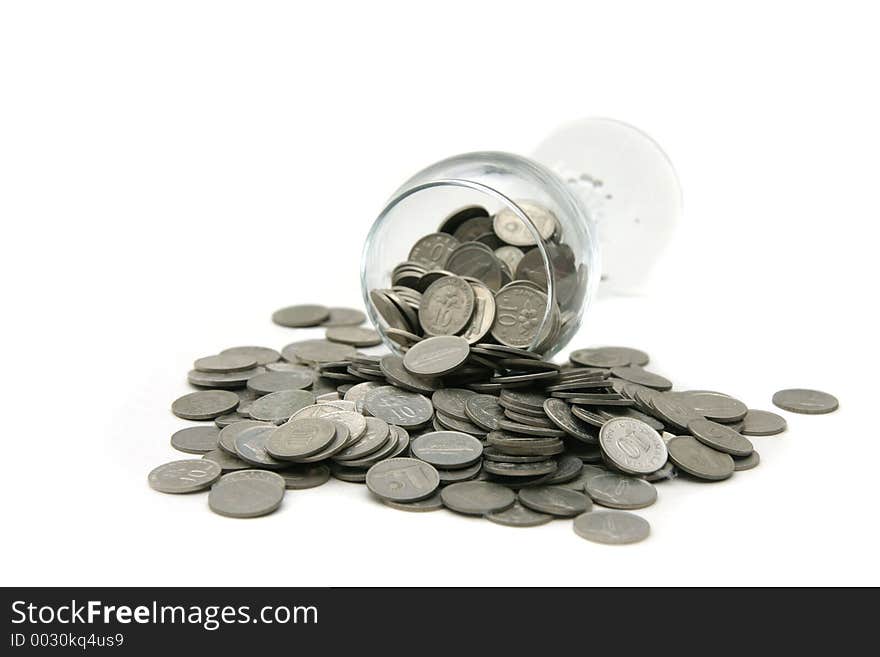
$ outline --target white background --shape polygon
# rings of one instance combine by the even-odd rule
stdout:
[[[876,393],[878,162],[880,147],[876,19],[867,3],[569,3],[543,2],[343,3],[175,2],[6,2],[0,10],[0,221],[2,225],[3,357],[2,584],[189,585],[371,585],[878,584]],[[282,345],[317,333],[279,328],[268,320],[274,308],[298,302],[359,303],[358,265],[363,238],[385,199],[408,175],[444,156],[485,148],[528,154],[559,122],[592,115],[616,117],[642,127],[661,143],[675,164],[684,188],[685,218],[643,297],[599,299],[574,346],[623,343],[650,351],[654,369],[684,386],[725,390],[754,407],[771,409],[771,393],[785,387],[819,387],[840,397],[841,411],[821,417],[791,415],[785,435],[754,439],[763,464],[716,486],[679,481],[659,486],[659,503],[641,513],[652,523],[653,536],[639,546],[609,548],[578,539],[567,521],[522,531],[448,513],[405,514],[372,501],[363,487],[332,481],[321,488],[288,494],[278,514],[240,522],[209,513],[205,495],[167,496],[148,489],[145,476],[153,466],[182,456],[168,446],[170,433],[186,424],[169,413],[192,359],[237,344]]]

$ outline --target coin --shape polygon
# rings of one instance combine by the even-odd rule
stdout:
[[[399,510],[414,512],[427,512],[439,510],[443,508],[443,504],[439,492],[435,492],[430,497],[412,502],[400,502],[383,498],[383,502],[390,507]]]
[[[570,436],[584,442],[594,444],[598,442],[598,437],[593,427],[585,422],[574,416],[569,405],[558,399],[550,399],[544,401],[543,408],[548,418],[560,429]]]
[[[541,513],[533,510],[515,501],[514,505],[503,511],[488,513],[485,517],[494,523],[511,527],[531,527],[543,525],[553,520],[554,516],[546,513]]]
[[[218,448],[207,453],[201,457],[205,460],[211,461],[217,464],[224,473],[239,470],[252,469],[254,466],[240,459],[235,455]]]
[[[327,363],[337,361],[347,360],[357,355],[354,347],[324,340],[305,340],[298,342],[292,343],[284,347],[282,354],[285,360],[292,361],[298,360],[310,363]]]
[[[211,489],[209,496],[209,508],[214,512],[228,517],[241,518],[251,518],[268,514],[279,508],[285,493],[285,480],[277,474],[261,470],[249,470],[223,475]]]
[[[463,421],[471,421],[465,411],[465,404],[468,399],[478,393],[462,388],[446,388],[435,391],[431,397],[431,401],[435,409],[447,415]]]
[[[174,433],[171,438],[171,445],[179,451],[187,453],[198,454],[203,454],[211,451],[217,448],[219,436],[219,429],[215,426],[197,426],[182,429]]]
[[[410,449],[413,456],[437,467],[446,469],[463,468],[480,459],[483,449],[482,442],[470,435],[455,431],[436,431],[423,434],[411,441]]]
[[[219,430],[237,422],[250,419],[250,416],[237,411],[235,412],[220,416],[214,419],[215,425]]]
[[[516,246],[505,245],[496,249],[494,252],[496,257],[506,265],[511,274],[516,271],[518,265],[524,256],[524,252]]]
[[[294,461],[307,457],[322,451],[335,441],[336,433],[336,425],[333,421],[323,418],[302,418],[289,421],[282,425],[272,430],[266,443],[266,451],[275,459]]]
[[[519,493],[519,500],[521,504],[535,511],[561,517],[572,517],[592,509],[592,502],[585,494],[576,491],[560,487],[544,485],[524,488]]]
[[[175,415],[184,419],[197,420],[209,420],[232,411],[238,406],[239,400],[238,396],[232,392],[220,390],[211,390],[189,393],[179,398],[173,402],[171,409]]]
[[[503,345],[520,348],[530,347],[538,338],[543,324],[548,302],[546,294],[528,285],[517,285],[511,284],[495,294],[496,316],[490,332],[493,337]]]
[[[670,460],[681,470],[698,478],[713,481],[719,481],[730,477],[734,471],[734,462],[730,455],[719,452],[703,444],[691,436],[677,436],[667,443]]]
[[[498,484],[482,481],[468,481],[451,484],[441,490],[441,499],[446,507],[456,512],[471,515],[484,515],[490,513],[502,511],[512,506],[516,500],[516,495],[512,490]]]
[[[557,470],[558,466],[556,461],[551,459],[535,462],[523,462],[515,463],[486,460],[483,465],[485,471],[493,474],[505,477],[532,477],[552,474]]]
[[[346,326],[356,326],[361,324],[366,321],[366,315],[360,310],[342,307],[332,307],[328,309],[329,316],[321,325],[325,327]]]
[[[618,545],[635,543],[644,540],[650,533],[650,526],[648,522],[635,514],[619,511],[595,511],[579,515],[574,521],[573,525],[575,533],[582,538],[594,542],[612,545]]]
[[[366,485],[371,492],[384,500],[399,502],[415,502],[430,497],[439,486],[440,479],[436,469],[431,465],[417,459],[409,458],[395,458],[382,461],[370,467],[366,474]]]
[[[786,420],[780,416],[774,413],[761,410],[749,409],[743,420],[743,425],[740,431],[743,435],[758,436],[767,436],[779,434],[786,430],[787,426]]]
[[[347,467],[349,467],[348,461],[360,460],[379,450],[393,438],[396,445],[396,435],[392,435],[388,424],[384,420],[374,417],[365,418],[366,429],[361,438],[334,456],[334,460],[340,462]]]
[[[489,213],[485,208],[475,205],[471,205],[459,209],[452,213],[441,222],[438,231],[452,234],[465,222],[470,219],[478,217],[488,217]]]
[[[497,236],[505,243],[516,246],[528,246],[537,244],[535,237],[527,225],[514,209],[505,207],[494,216],[492,226]],[[555,233],[557,226],[556,218],[550,210],[531,201],[516,200],[517,209],[528,217],[541,240],[547,240]]]
[[[349,439],[345,446],[347,447],[354,444],[363,438],[367,430],[367,425],[366,418],[358,412],[341,410],[337,410],[320,416],[338,423],[344,424],[348,430],[349,434]],[[317,415],[313,412],[306,414],[313,417]],[[336,408],[329,405],[330,409]]]
[[[368,392],[364,402],[365,408],[372,416],[380,418],[388,423],[404,427],[417,427],[430,421],[433,414],[433,408],[430,401],[422,395],[401,390],[391,386],[384,386]]]
[[[657,471],[667,461],[667,451],[665,443],[656,431],[643,422],[628,418],[614,418],[604,423],[599,434],[599,443],[605,457],[618,469],[631,474],[647,474]]]
[[[580,458],[571,454],[566,454],[557,459],[557,469],[547,477],[544,483],[547,485],[559,485],[577,478],[583,469],[584,465]]]
[[[477,394],[466,400],[465,407],[466,414],[473,423],[482,428],[491,431],[499,429],[499,422],[505,419],[504,410],[498,402],[498,398],[491,395]]]
[[[718,422],[735,422],[743,419],[748,410],[744,403],[725,394],[711,391],[686,391],[679,393],[671,393],[676,397],[681,399],[699,415]]]
[[[753,450],[753,445],[749,440],[729,427],[707,419],[695,419],[688,423],[688,429],[693,436],[706,445],[718,451],[738,457],[747,457]]]
[[[380,369],[389,382],[408,391],[424,394],[431,394],[443,385],[442,381],[431,377],[419,376],[408,371],[405,366],[403,358],[394,354],[383,357],[380,363]]]
[[[787,389],[776,392],[772,399],[773,404],[780,408],[791,412],[805,414],[823,414],[835,411],[839,406],[838,400],[830,394],[816,390],[804,389]]]
[[[501,288],[503,280],[503,265],[495,256],[493,251],[482,244],[477,242],[465,242],[457,247],[449,257],[445,269],[459,276],[479,280],[490,289],[496,291]]]
[[[296,305],[277,310],[272,316],[272,321],[282,326],[295,328],[316,326],[319,325],[330,317],[330,312],[328,308],[320,305]]]
[[[733,457],[734,467],[734,471],[738,472],[753,469],[760,463],[760,457],[757,451],[753,450],[747,457]]]
[[[594,502],[606,507],[629,510],[642,508],[652,505],[657,499],[656,488],[650,483],[642,479],[619,474],[609,473],[590,478],[585,485],[586,492]]]
[[[346,448],[353,443],[350,430],[347,425],[340,421],[333,419],[329,419],[335,426],[334,436],[330,443],[321,450],[309,456],[297,459],[297,463],[313,463],[325,460],[334,456]]]
[[[380,336],[375,330],[354,326],[340,326],[328,328],[325,335],[327,340],[356,347],[367,347],[379,345],[382,341]]]
[[[263,365],[280,360],[281,354],[276,350],[269,348],[257,346],[241,346],[226,349],[221,352],[221,355],[242,355],[252,357],[256,360],[258,365]]]
[[[469,343],[464,339],[456,336],[437,336],[428,338],[412,346],[406,353],[403,359],[404,366],[411,373],[420,376],[434,377],[448,374],[460,368],[468,358],[470,351]]]
[[[188,459],[170,462],[154,468],[148,475],[148,483],[154,490],[165,493],[178,494],[196,492],[209,487],[221,476],[221,468],[216,463],[202,459]]]
[[[270,423],[253,420],[248,419],[233,423],[220,430],[218,437],[218,446],[230,454],[236,454],[234,444],[236,437],[245,430],[257,426],[274,426]]]
[[[453,469],[448,469],[440,467],[436,468],[440,477],[441,485],[445,485],[453,483],[475,479],[482,472],[482,461],[478,460],[474,463],[465,467]]]
[[[287,420],[298,410],[315,403],[315,395],[311,392],[300,390],[282,390],[261,397],[253,402],[249,412],[250,416],[255,420],[260,420],[279,424]]]
[[[444,269],[449,257],[459,244],[458,240],[448,233],[440,232],[427,235],[419,239],[413,246],[409,254],[409,260],[417,263],[429,269]]]
[[[251,390],[260,395],[264,395],[283,390],[301,390],[311,386],[315,378],[314,372],[302,371],[268,371],[257,375],[248,380],[247,387]]]
[[[686,431],[688,425],[692,420],[704,418],[685,400],[679,397],[668,394],[658,394],[650,397],[650,405],[658,416],[667,424]],[[641,391],[635,394],[640,395]]]
[[[620,379],[647,387],[662,391],[670,390],[673,384],[666,378],[646,370],[638,366],[629,365],[611,368],[612,375]]]
[[[408,332],[413,329],[417,328],[409,322],[402,312],[388,296],[385,292],[378,290],[372,290],[370,293],[370,299],[373,306],[379,315],[389,327]]]
[[[230,372],[251,369],[257,366],[256,358],[251,355],[243,354],[228,353],[204,357],[196,360],[193,365],[194,369],[204,372]]]
[[[277,472],[284,480],[286,489],[291,490],[302,490],[316,487],[322,485],[328,481],[330,476],[330,470],[326,465],[320,464],[298,464]]]
[[[469,283],[456,276],[444,276],[431,284],[423,294],[422,301],[418,314],[418,319],[426,335],[430,336],[447,335],[455,335],[459,333],[468,325],[473,312],[475,301],[475,293]]]
[[[207,388],[233,389],[237,388],[244,387],[248,380],[254,376],[265,372],[265,368],[261,366],[245,370],[230,372],[204,372],[197,370],[191,370],[187,375],[187,379],[192,385]]]
[[[475,300],[473,312],[469,323],[460,335],[470,344],[479,343],[489,332],[495,320],[496,310],[495,298],[492,290],[483,283],[472,279],[467,279],[474,293]]]
[[[276,459],[267,451],[268,440],[276,428],[271,425],[250,427],[241,431],[235,438],[235,445],[236,455],[245,462],[264,468],[277,469],[285,467],[286,463]]]

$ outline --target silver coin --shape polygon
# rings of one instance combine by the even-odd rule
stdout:
[[[366,322],[366,316],[362,311],[355,309],[340,307],[332,307],[328,309],[329,313],[328,317],[321,325],[325,327],[344,326],[356,326]]]
[[[236,454],[242,461],[264,468],[279,469],[288,465],[283,461],[277,460],[268,453],[267,446],[269,438],[276,429],[273,425],[246,428],[235,437],[235,446]]]
[[[521,504],[535,511],[561,517],[572,517],[588,511],[592,509],[592,501],[582,493],[562,487],[544,485],[524,488],[519,493],[519,500]]]
[[[382,341],[380,336],[375,330],[356,326],[342,326],[338,327],[331,327],[327,329],[325,336],[327,340],[356,347],[367,347],[379,345]]]
[[[324,340],[305,340],[299,342],[291,343],[283,348],[282,355],[288,361],[298,360],[309,363],[325,363],[349,360],[357,354],[354,347]]]
[[[240,346],[226,349],[221,352],[221,355],[242,355],[252,357],[256,360],[258,365],[265,365],[269,363],[277,361],[281,359],[281,354],[276,350],[269,348],[257,346]]]
[[[632,474],[649,474],[658,470],[667,460],[667,451],[665,443],[657,432],[645,423],[638,420],[627,418],[614,418],[604,423],[599,434],[599,443],[605,457],[616,467],[624,472]]]
[[[439,492],[435,492],[430,496],[424,499],[413,502],[401,502],[385,499],[382,501],[389,507],[399,510],[413,512],[427,512],[439,510],[443,508],[443,504]]]
[[[494,252],[496,257],[507,266],[510,273],[515,272],[519,263],[524,256],[524,252],[516,246],[505,245],[496,249]]]
[[[382,499],[398,502],[414,502],[430,497],[438,488],[440,481],[438,472],[433,466],[417,459],[407,458],[394,458],[379,462],[371,467],[366,474],[366,483],[369,490]]]
[[[581,492],[585,492],[585,487],[588,480],[595,476],[608,473],[608,470],[602,467],[586,464],[584,464],[580,473],[572,480],[562,483],[556,485]]]
[[[254,419],[279,424],[286,421],[295,413],[305,407],[315,403],[315,395],[311,392],[300,390],[283,390],[266,395],[254,401],[250,408],[249,415]]]
[[[428,399],[422,395],[397,389],[392,386],[383,386],[368,393],[364,402],[365,409],[372,416],[383,419],[388,423],[407,428],[420,426],[430,421],[433,415],[433,407]]]
[[[517,434],[522,434],[528,436],[534,436],[556,438],[560,438],[566,435],[563,431],[553,428],[538,427],[526,425],[504,419],[498,422],[498,426],[500,430]]]
[[[586,443],[595,444],[598,442],[598,436],[594,427],[574,416],[570,406],[561,400],[552,398],[544,400],[543,409],[547,416],[553,424],[570,436]]]
[[[330,476],[330,470],[326,465],[320,464],[300,464],[277,472],[284,480],[286,489],[291,490],[302,490],[317,487],[327,482]]]
[[[222,429],[232,424],[242,421],[250,419],[249,415],[238,411],[220,416],[214,419],[215,426],[219,429]]]
[[[391,439],[396,443],[396,436],[391,433],[388,423],[381,419],[374,417],[365,418],[366,429],[361,438],[335,455],[334,460],[347,467],[352,467],[346,462],[361,460],[383,448]]]
[[[662,468],[655,472],[644,476],[643,478],[647,481],[652,483],[675,478],[677,474],[675,467],[671,461],[667,461]]]
[[[424,394],[431,394],[443,385],[442,381],[435,378],[416,375],[407,370],[402,357],[392,354],[383,357],[380,362],[380,370],[388,381],[398,387],[413,392]]]
[[[435,411],[435,422],[445,429],[460,432],[474,436],[485,436],[487,431],[468,421],[461,420],[447,415],[439,411]]]
[[[528,246],[537,244],[535,238],[523,220],[512,209],[505,207],[494,216],[493,225],[494,232],[505,243],[516,246]],[[553,235],[557,228],[557,221],[553,213],[548,209],[532,201],[519,200],[515,202],[518,207],[530,220],[542,240],[548,240]]]
[[[566,454],[557,459],[557,469],[546,478],[545,485],[551,486],[560,485],[577,478],[583,469],[584,465],[580,458],[570,454]]]
[[[646,520],[634,514],[618,511],[595,511],[583,514],[575,519],[573,525],[575,533],[582,538],[599,543],[613,545],[632,544],[643,540],[650,535],[650,525]]]
[[[232,372],[202,372],[198,370],[191,370],[187,375],[188,382],[196,386],[207,388],[231,389],[244,387],[249,379],[266,371],[264,367],[260,366],[251,369]]]
[[[388,425],[389,430],[385,442],[376,450],[360,458],[340,461],[341,464],[347,467],[359,467],[367,469],[373,465],[381,461],[398,456],[402,451],[400,448],[400,436],[398,432],[399,428]]]
[[[688,425],[692,420],[701,419],[704,417],[691,406],[686,398],[666,393],[652,396],[649,399],[650,407],[656,412],[654,413],[667,424],[682,430],[686,430]],[[637,396],[642,396],[641,390],[637,393]]]
[[[173,402],[171,409],[174,415],[184,419],[195,420],[210,420],[235,410],[239,403],[239,397],[234,393],[222,390],[209,390],[190,393],[179,398]]]
[[[489,332],[494,322],[496,311],[495,297],[491,289],[483,283],[479,281],[468,279],[474,293],[475,298],[474,309],[469,323],[460,335],[470,344],[479,343]]]
[[[643,369],[643,368],[636,366],[630,365],[610,368],[613,376],[626,381],[662,391],[670,390],[672,387],[672,382],[661,376]]]
[[[370,295],[371,303],[378,314],[389,327],[408,332],[418,327],[413,326],[398,307],[388,296],[385,292],[378,290],[371,290]]]
[[[461,242],[475,241],[492,232],[492,220],[487,216],[480,216],[467,219],[457,228],[453,234]]]
[[[711,391],[686,391],[671,394],[676,397],[681,399],[699,415],[718,422],[735,422],[743,419],[748,410],[744,403],[725,394]]]
[[[576,350],[570,353],[569,357],[572,363],[586,367],[610,368],[631,365],[631,360],[627,355],[616,352],[608,352],[598,348],[590,348]]]
[[[516,495],[512,490],[498,484],[482,481],[469,481],[451,484],[441,491],[441,499],[446,507],[456,512],[471,515],[482,515],[502,511],[513,506],[516,500]]]
[[[249,470],[223,475],[211,489],[209,496],[209,508],[214,512],[228,517],[241,518],[251,518],[268,514],[279,508],[285,493],[285,480],[277,474],[261,470]]]
[[[520,478],[525,477],[535,477],[554,473],[558,467],[557,462],[553,459],[547,459],[539,462],[524,462],[514,463],[488,460],[483,462],[483,467],[486,472],[499,476]]]
[[[466,414],[471,421],[478,426],[489,431],[494,431],[499,429],[499,422],[505,419],[504,409],[499,403],[498,398],[491,395],[476,394],[466,400],[465,407]]]
[[[642,508],[652,505],[657,499],[656,488],[650,483],[640,478],[610,473],[591,477],[586,483],[585,488],[586,492],[594,502],[606,507],[629,510]]]
[[[248,380],[247,387],[251,390],[260,395],[265,395],[284,390],[302,390],[314,384],[315,376],[314,372],[300,371],[290,371],[286,372],[274,371],[268,371],[257,375]]]
[[[468,421],[470,420],[465,411],[465,404],[468,399],[478,393],[467,389],[459,388],[446,388],[435,391],[432,395],[431,400],[433,405],[436,410],[442,412],[447,415],[463,421]]]
[[[780,408],[791,412],[805,414],[823,414],[832,412],[838,409],[839,403],[835,397],[827,393],[816,390],[804,389],[787,389],[776,392],[772,399],[773,404]]]
[[[752,469],[758,466],[760,462],[760,457],[757,451],[753,450],[752,453],[745,457],[733,457],[734,465],[734,469],[736,472],[748,470]]]
[[[418,315],[418,319],[425,334],[429,336],[448,335],[455,335],[463,331],[468,324],[473,313],[475,302],[475,292],[469,283],[461,278],[454,276],[446,276],[440,278],[430,285],[424,293]]]
[[[381,386],[384,384],[378,382],[368,381],[353,386],[346,391],[343,398],[346,401],[351,401],[356,403],[363,402],[368,392]]]
[[[337,463],[331,461],[330,465],[331,473],[333,477],[341,481],[352,483],[365,483],[366,479],[367,469],[361,468],[350,468],[344,467]]]
[[[543,525],[553,520],[555,516],[545,513],[541,513],[533,510],[515,501],[514,505],[507,509],[499,512],[488,513],[485,517],[492,522],[502,525],[512,527],[531,527]]]
[[[273,322],[282,326],[295,328],[316,326],[319,325],[330,317],[330,312],[328,308],[320,305],[297,305],[280,309],[273,313],[272,318]]]
[[[775,435],[784,432],[787,427],[787,423],[785,419],[774,413],[761,410],[749,409],[743,420],[743,424],[740,430],[741,434],[753,436],[766,436]]]
[[[469,343],[465,339],[455,336],[437,336],[428,338],[414,345],[408,350],[403,359],[404,366],[410,373],[420,376],[435,377],[451,373],[460,368],[467,360],[470,353]]]
[[[503,345],[520,348],[530,347],[538,339],[548,302],[546,294],[527,285],[509,286],[499,291],[495,298],[496,308],[496,316],[490,332],[493,337]]]
[[[231,372],[251,369],[257,366],[256,358],[251,355],[230,353],[204,357],[196,360],[193,365],[194,369],[204,372]]]
[[[218,448],[202,456],[203,460],[211,461],[218,465],[224,473],[234,471],[252,469],[254,466],[240,459],[235,455],[229,453],[222,449]]]
[[[729,427],[707,419],[695,419],[688,424],[689,433],[701,442],[714,449],[738,457],[747,457],[753,450],[753,445],[749,440]]]
[[[441,483],[443,485],[475,479],[481,473],[482,467],[482,460],[478,461],[466,467],[455,469],[451,469],[437,468]]]
[[[349,446],[353,442],[350,438],[351,434],[347,425],[337,420],[328,420],[333,422],[335,426],[334,436],[331,442],[324,449],[309,456],[297,459],[297,462],[304,464],[314,463],[331,458],[341,451]]]
[[[182,429],[174,433],[171,438],[171,443],[172,447],[182,452],[194,454],[203,454],[218,448],[219,430],[216,426],[198,426]]]
[[[390,327],[385,330],[385,334],[388,339],[397,344],[403,349],[407,349],[414,344],[420,342],[423,338],[408,331]]]
[[[411,441],[410,449],[413,456],[437,467],[446,469],[463,468],[472,464],[481,458],[483,449],[482,443],[477,439],[467,434],[454,431],[436,431],[423,434]]]
[[[358,412],[341,410],[336,410],[320,417],[342,423],[348,428],[349,434],[349,440],[345,447],[355,444],[363,438],[367,430],[367,422],[365,417]],[[314,411],[307,415],[314,417]],[[333,409],[331,405],[327,407]]]
[[[327,448],[336,439],[336,425],[333,421],[323,418],[304,418],[292,420],[272,430],[266,443],[266,450],[273,458],[281,460],[294,461],[311,456]]]
[[[475,205],[471,205],[459,209],[447,216],[441,223],[437,231],[452,234],[465,222],[476,217],[488,217],[489,213],[485,208]]]
[[[148,476],[148,482],[151,488],[164,493],[179,494],[195,492],[209,487],[221,476],[221,468],[216,463],[202,459],[189,459],[175,461],[158,466],[151,471]]]
[[[495,292],[501,288],[503,280],[503,265],[495,256],[493,251],[482,244],[477,242],[467,242],[457,247],[449,257],[445,269],[459,276],[470,278],[480,281]]]
[[[415,243],[410,251],[408,259],[423,266],[428,269],[444,269],[447,261],[454,250],[459,245],[459,241],[450,234],[442,232],[425,235]]]
[[[236,454],[235,449],[235,439],[244,431],[255,426],[275,426],[271,423],[253,420],[244,420],[231,424],[219,431],[218,438],[218,446],[230,454]]]
[[[697,478],[713,481],[717,481],[729,478],[734,473],[734,463],[732,457],[728,454],[722,453],[707,446],[690,436],[677,436],[667,443],[669,457],[677,468]]]

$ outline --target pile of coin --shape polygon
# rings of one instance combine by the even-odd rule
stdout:
[[[575,350],[562,365],[515,346],[472,341],[462,335],[436,335],[408,341],[403,355],[361,353],[348,340],[334,341],[335,327],[330,326],[325,340],[294,341],[279,351],[264,347],[237,347],[197,360],[187,379],[199,389],[175,400],[171,412],[184,419],[214,422],[181,429],[170,438],[174,448],[203,458],[175,461],[155,468],[148,476],[151,487],[165,493],[188,493],[209,489],[208,506],[214,512],[234,518],[269,514],[281,505],[286,490],[309,488],[334,479],[363,484],[389,507],[409,511],[449,510],[514,527],[536,526],[558,518],[573,518],[574,533],[591,541],[613,544],[633,543],[649,536],[649,523],[631,512],[656,503],[658,483],[678,477],[714,482],[759,465],[759,456],[748,436],[770,436],[786,430],[786,420],[773,412],[752,409],[724,392],[673,389],[671,380],[645,369],[650,357],[642,351],[619,346]],[[835,411],[838,400],[820,391],[795,389],[777,392],[772,402],[787,411],[815,414]],[[275,315],[287,325],[321,325],[330,317],[317,306],[300,306]],[[366,329],[359,329],[356,343],[376,343]],[[358,311],[337,311],[338,316],[358,320]]]
[[[586,287],[586,269],[578,266],[572,249],[565,243],[560,224],[550,210],[530,201],[518,201],[519,205],[533,223],[540,237],[540,246],[525,224],[511,209],[503,209],[492,217],[484,207],[472,206],[460,209],[442,221],[437,232],[424,236],[413,245],[407,260],[393,268],[390,288],[370,290],[370,300],[387,328],[388,335],[404,347],[425,336],[459,335],[472,345],[489,341],[512,347],[545,352],[555,343],[559,335],[576,316],[573,302],[583,298]],[[554,288],[548,291],[548,266]],[[543,324],[549,306],[549,322]]]

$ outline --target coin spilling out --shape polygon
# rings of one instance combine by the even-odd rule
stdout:
[[[446,509],[512,527],[530,527],[572,517],[575,533],[593,542],[622,545],[646,539],[651,530],[646,520],[627,512],[657,503],[659,489],[671,480],[718,482],[760,466],[759,439],[786,431],[785,417],[755,408],[724,392],[676,389],[671,380],[648,369],[649,354],[631,347],[609,346],[575,349],[566,363],[550,362],[541,355],[572,319],[556,306],[584,284],[553,214],[534,203],[493,215],[474,205],[447,216],[436,231],[415,242],[406,261],[393,269],[389,288],[370,290],[371,310],[382,320],[379,332],[358,326],[366,319],[361,310],[300,304],[277,311],[272,320],[286,327],[321,327],[326,339],[300,339],[279,350],[261,346],[239,346],[196,359],[186,378],[195,389],[172,403],[174,416],[204,423],[181,428],[171,436],[172,448],[203,457],[169,462],[150,471],[148,485],[163,493],[191,493],[210,489],[207,506],[216,513],[235,518],[261,517],[278,509],[286,492],[323,486],[329,479],[362,484],[387,507],[412,512]],[[837,398],[817,390],[789,389],[774,394],[772,404],[790,412],[816,414],[837,410]],[[378,346],[381,334],[399,353],[359,351]]]

